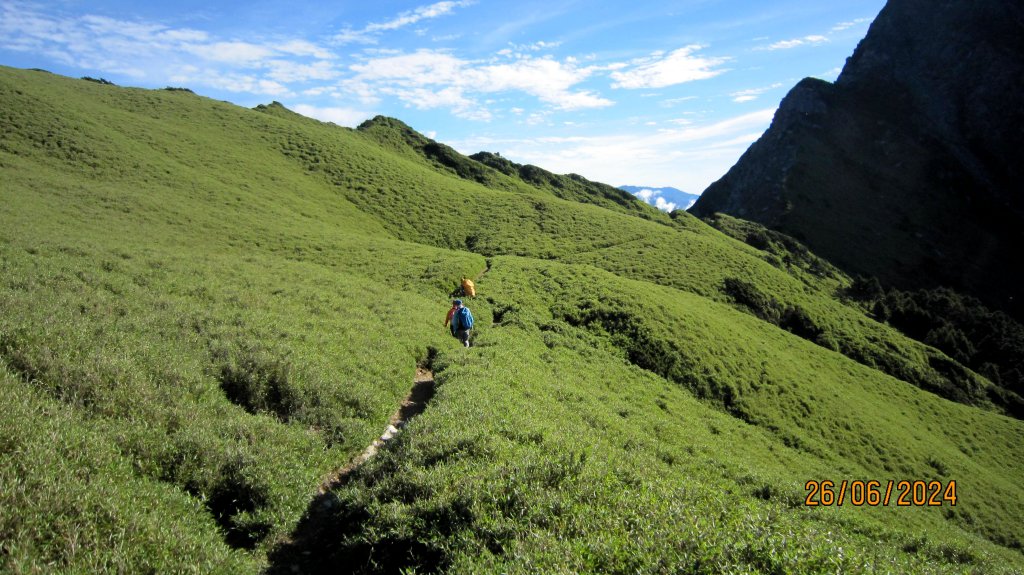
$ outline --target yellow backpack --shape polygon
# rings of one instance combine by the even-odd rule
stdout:
[[[476,294],[474,282],[467,278],[463,278],[461,283],[463,291],[465,295],[471,297],[475,297]]]

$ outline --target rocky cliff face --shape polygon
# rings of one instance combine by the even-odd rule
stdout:
[[[691,211],[702,217],[719,211],[759,222],[800,238],[814,250],[853,273],[866,273],[903,288],[949,286],[975,295],[987,303],[1022,317],[1020,247],[1024,245],[1024,3],[1018,0],[891,0],[879,15],[834,84],[806,78],[785,97],[768,131],[724,177],[708,188]]]

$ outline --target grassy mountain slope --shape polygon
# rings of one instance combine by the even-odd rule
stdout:
[[[463,182],[449,184],[451,188],[428,188],[411,176],[401,175],[381,186],[358,186],[346,197],[365,212],[375,214],[400,238],[454,250],[466,249],[487,255],[515,255],[590,264],[613,272],[721,300],[730,298],[723,286],[727,279],[753,281],[783,307],[788,306],[807,316],[808,337],[829,348],[923,388],[966,403],[986,405],[999,396],[991,384],[932,349],[905,338],[889,328],[868,319],[859,307],[849,306],[831,297],[846,281],[835,270],[821,265],[789,266],[752,247],[730,239],[686,213],[678,213],[671,228],[597,207],[540,196],[491,192]],[[335,166],[344,162],[344,151],[324,149],[322,165]],[[329,181],[342,183],[346,177],[340,169],[326,167],[324,173]],[[299,162],[308,170],[320,166],[305,159]],[[416,216],[410,218],[406,205],[417,204]]]
[[[517,192],[533,195],[552,196],[573,201],[597,205],[620,212],[664,223],[671,222],[666,215],[637,200],[629,194],[608,185],[590,181],[576,174],[557,175],[536,166],[516,164],[496,154],[481,152],[468,157],[462,155],[450,147],[426,137],[397,119],[378,116],[359,125],[359,131],[393,152],[437,169],[443,173],[450,174],[496,190]]]
[[[408,135],[377,121],[374,134],[321,124],[272,105],[248,111],[181,91],[133,90],[3,67],[0,71],[0,168],[4,177],[0,211],[0,402],[0,562],[4,569],[210,571],[306,570],[597,571],[1014,571],[1024,566],[1020,548],[1024,423],[1001,414],[985,392],[988,381],[834,296],[850,279],[826,267],[786,260],[738,241],[685,214],[667,223],[565,198],[499,173],[491,187],[453,173],[408,147]],[[828,479],[957,480],[956,507],[805,507],[805,482]],[[322,479],[361,451],[380,431],[410,385],[416,363],[431,363],[439,386],[433,402],[394,442],[325,498],[310,504]],[[462,350],[441,325],[448,295],[462,276],[478,277],[476,347]],[[960,404],[921,389],[930,385]]]
[[[502,157],[498,154],[487,152],[480,152],[470,156],[471,159],[491,167],[500,172],[512,177],[517,178],[533,187],[549,191],[559,198],[598,205],[603,207],[655,221],[665,222],[669,219],[657,209],[653,209],[645,203],[637,200],[631,194],[609,185],[591,181],[577,174],[561,175],[555,174],[534,165],[521,165]]]
[[[1005,465],[961,452],[979,443],[1015,458],[1012,469],[1020,465],[1015,421],[1008,419],[977,437],[977,410],[947,402],[933,403],[935,397],[883,378],[834,354],[807,362],[817,348],[721,305],[589,268],[500,256],[479,286],[494,297],[501,320],[479,338],[477,351],[443,366],[439,397],[410,434],[337,492],[326,512],[316,508],[298,543],[274,556],[283,571],[296,562],[309,572],[329,571],[333,565],[355,565],[360,572],[414,566],[427,569],[448,567],[460,572],[529,572],[658,571],[681,565],[698,572],[717,572],[729,565],[762,571],[924,571],[951,560],[984,571],[988,544],[953,544],[949,530],[959,521],[934,509],[834,509],[835,514],[807,513],[803,477],[937,475],[936,465],[948,473],[979,479],[990,472],[978,469]],[[706,359],[723,382],[754,381],[742,396],[756,404],[761,421],[772,421],[792,435],[782,440],[761,425],[750,425],[699,402],[684,389],[631,364],[614,335],[586,330],[560,319],[566,306],[628,298],[630,306],[659,307],[667,323],[690,335],[684,352]],[[981,489],[1010,494],[1016,489],[1008,475]],[[1016,522],[999,512],[981,523]],[[939,421],[965,432],[942,433]],[[849,406],[865,404],[875,409],[853,412]],[[917,416],[920,403],[931,407]]]

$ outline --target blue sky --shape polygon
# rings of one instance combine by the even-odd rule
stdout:
[[[561,0],[455,0],[435,2],[178,1],[174,2],[0,0],[0,64],[24,68],[42,68],[65,75],[102,77],[120,85],[150,87],[187,87],[199,94],[249,107],[275,100],[302,114],[350,127],[379,113],[399,118],[412,127],[467,154],[485,150],[559,173],[573,173],[614,185],[672,186],[696,194],[722,175],[767,127],[781,98],[801,78],[811,76],[833,81],[883,5],[883,0],[777,1],[704,0],[604,2]]]

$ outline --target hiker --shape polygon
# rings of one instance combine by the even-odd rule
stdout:
[[[463,277],[461,280],[461,287],[464,295],[470,297],[475,298],[476,294],[475,285],[473,281],[469,278]]]
[[[456,311],[452,314],[451,323],[451,327],[454,335],[462,342],[465,347],[470,347],[470,333],[474,323],[472,314],[468,308],[464,306],[462,300],[454,300]]]
[[[454,300],[451,307],[447,313],[447,316],[444,325],[449,328],[451,334],[454,338],[456,336],[455,327],[452,321],[453,316],[458,309],[458,304],[461,303],[460,300]]]

